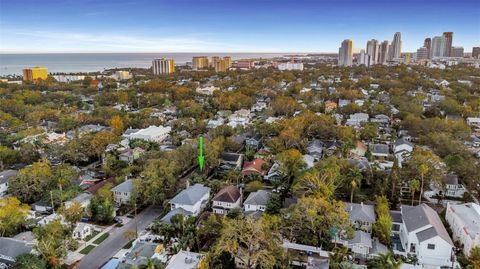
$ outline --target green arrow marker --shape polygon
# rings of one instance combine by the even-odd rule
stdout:
[[[203,140],[202,136],[200,136],[199,143],[199,154],[198,158],[200,167],[200,169],[203,173],[204,156],[203,155]]]

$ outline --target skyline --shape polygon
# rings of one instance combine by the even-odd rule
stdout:
[[[51,1],[39,4],[34,1],[2,1],[0,3],[0,53],[71,53],[142,52],[189,52],[193,53],[232,52],[328,53],[337,53],[341,42],[345,39],[353,40],[354,53],[364,49],[368,40],[372,39],[393,41],[394,32],[401,32],[403,45],[402,52],[414,52],[423,45],[423,39],[438,36],[447,31],[454,31],[453,46],[463,46],[466,52],[470,52],[474,46],[480,46],[480,3],[469,0],[451,2],[443,0],[437,1],[402,1],[401,5],[387,1],[370,0],[361,3],[351,0],[329,1],[302,0],[298,1],[276,0],[253,1],[187,0],[170,1],[130,0],[119,3],[109,0],[99,3],[91,0],[71,1]]]

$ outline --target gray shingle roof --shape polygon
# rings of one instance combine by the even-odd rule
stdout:
[[[7,183],[10,179],[16,175],[18,171],[16,170],[6,170],[1,172],[0,173],[0,184],[2,184]]]
[[[0,237],[0,255],[3,255],[7,257],[14,258],[21,254],[28,253],[32,252],[33,246],[34,245],[26,244],[25,242],[18,240],[10,238]],[[8,262],[13,262],[9,260],[8,260]]]
[[[271,193],[267,191],[263,190],[258,190],[258,191],[250,193],[246,200],[245,200],[244,204],[257,205],[266,205],[269,199],[270,199]]]
[[[351,221],[365,221],[370,223],[374,223],[376,219],[375,213],[373,205],[360,204],[354,203],[347,203],[346,210],[349,213],[349,217]]]
[[[372,241],[371,234],[367,233],[363,231],[358,230],[356,231],[355,232],[355,237],[352,239],[348,241],[349,246],[350,245],[357,244],[362,244],[368,246],[370,249],[372,246]]]
[[[187,188],[183,190],[179,193],[172,199],[171,198],[170,203],[175,204],[193,205],[197,203],[204,195],[210,191],[210,188],[198,183],[194,185]]]
[[[437,236],[437,235],[444,239],[447,242],[453,245],[453,243],[437,213],[431,208],[427,204],[422,204],[417,206],[408,206],[402,205],[402,211],[403,221],[405,225],[408,232],[412,232],[423,227],[432,225],[431,227],[417,233],[416,233],[419,240],[421,242],[430,238]]]
[[[370,151],[375,154],[387,154],[389,153],[389,149],[388,145],[382,144],[371,144],[370,147]]]
[[[395,147],[400,146],[398,145],[406,144],[412,147],[413,147],[413,144],[402,137],[402,138],[396,140],[395,143]]]
[[[133,180],[129,179],[122,183],[112,188],[111,191],[122,192],[129,192],[133,191]]]
[[[184,209],[179,207],[180,208],[176,208],[167,213],[161,220],[161,222],[169,224],[171,224],[171,219],[176,215],[181,215],[188,216],[193,215],[193,213]]]

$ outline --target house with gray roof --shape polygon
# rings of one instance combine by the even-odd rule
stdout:
[[[389,149],[388,145],[382,144],[370,144],[369,147],[370,153],[371,151],[372,156],[379,158],[387,158],[389,155]]]
[[[451,203],[447,203],[447,206],[445,218],[449,224],[452,232],[453,239],[460,242],[463,247],[464,254],[468,257],[475,246],[480,246],[480,205],[475,203],[455,204]]]
[[[15,177],[18,171],[16,170],[6,170],[1,172],[0,173],[0,197],[2,197],[6,195],[8,187],[9,182],[11,178]]]
[[[175,209],[179,208],[192,213],[189,215],[198,216],[201,211],[206,205],[209,199],[210,195],[210,188],[198,183],[196,185],[190,186],[183,190],[179,193],[172,199],[169,202],[171,206],[171,210],[175,210]]]
[[[24,241],[11,238],[4,237],[0,237],[0,268],[4,268],[2,266],[3,264],[9,266],[15,262],[16,257],[22,254],[31,253],[34,245],[30,243],[24,242]]]
[[[376,221],[376,217],[375,213],[374,206],[365,204],[363,202],[359,204],[357,203],[347,203],[346,210],[349,215],[350,221],[355,228],[359,230],[362,230],[369,233],[372,231],[372,226]]]
[[[414,255],[417,257],[419,264],[425,267],[447,267],[452,265],[451,255],[454,245],[440,218],[435,210],[425,204],[421,204],[417,206],[409,206],[401,205],[402,224],[400,230],[400,238],[402,246],[405,251],[404,255]]]
[[[121,206],[120,205],[129,203],[131,195],[134,189],[133,180],[131,179],[127,179],[122,183],[112,188],[111,190],[114,196],[114,200],[117,206]]]
[[[246,200],[244,202],[244,209],[246,212],[251,211],[265,211],[266,207],[267,204],[271,196],[271,192],[264,190],[258,190],[258,191],[250,193]]]

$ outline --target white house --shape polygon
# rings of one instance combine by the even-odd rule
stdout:
[[[450,226],[454,240],[459,240],[463,248],[464,254],[468,256],[470,253],[472,248],[476,246],[480,246],[480,205],[473,203],[459,204],[455,204],[447,203],[446,215],[445,217]]]
[[[234,128],[239,125],[244,126],[245,126],[250,123],[250,122],[252,115],[250,111],[251,110],[241,109],[237,111],[230,115],[228,119],[229,121],[228,125],[233,128]]]
[[[372,226],[376,220],[375,210],[373,205],[368,205],[363,203],[359,203],[361,204],[355,203],[346,203],[346,211],[349,215],[349,219],[351,223],[356,229],[365,231],[370,233],[372,230]]]
[[[181,251],[174,255],[172,257],[169,261],[166,267],[166,269],[193,269],[197,268],[198,264],[204,259],[205,255],[203,254],[185,251],[181,249]]]
[[[241,196],[242,196],[240,191],[237,187],[233,186],[227,186],[220,190],[213,199],[212,209],[214,213],[226,215],[231,209],[237,208],[241,208]]]
[[[17,173],[17,171],[15,170],[6,170],[1,172],[0,173],[0,198],[6,195],[10,179],[14,177]]]
[[[466,192],[466,189],[463,184],[460,184],[458,180],[458,176],[455,174],[451,173],[449,174],[445,174],[442,178],[443,184],[434,183],[432,182],[431,186],[430,186],[434,194],[437,195],[450,197],[461,198],[463,197],[465,192]]]
[[[71,207],[74,202],[75,202],[79,203],[81,207],[85,209],[89,206],[91,198],[93,197],[93,195],[89,193],[85,192],[86,193],[81,193],[74,198],[70,200],[65,202],[65,207],[67,208]]]
[[[394,149],[394,154],[396,158],[399,162],[399,164],[403,163],[407,157],[411,156],[410,155],[413,151],[414,147],[412,143],[403,138],[401,138],[396,141],[395,140]]]
[[[422,204],[417,206],[409,206],[401,205],[402,223],[400,230],[400,239],[406,254],[416,255],[419,264],[429,267],[452,266],[451,256],[454,245],[448,233],[442,223],[436,211],[435,211],[426,204]]]
[[[112,188],[111,190],[113,194],[115,203],[118,206],[129,203],[130,199],[132,193],[134,188],[132,179],[127,179],[129,180],[126,180],[122,183]]]
[[[196,88],[196,92],[203,95],[213,95],[214,91],[220,90],[218,89],[220,88],[213,86],[207,86],[205,87],[200,87]]]
[[[369,115],[365,113],[356,113],[349,115],[349,119],[347,119],[346,125],[351,126],[359,126],[363,123],[365,123],[369,121]]]
[[[468,117],[467,120],[466,119],[468,125],[472,127],[480,127],[480,117]]]
[[[258,190],[258,191],[250,193],[244,203],[244,210],[247,211],[265,211],[266,209],[267,204],[272,194],[268,191],[262,190]]]
[[[389,155],[389,149],[388,145],[384,144],[370,144],[369,147],[370,153],[371,151],[372,156],[380,158],[387,158]]]
[[[94,230],[93,226],[87,223],[79,222],[78,222],[72,234],[72,236],[74,239],[83,240],[88,236],[92,234]]]
[[[205,186],[201,184],[196,184],[183,190],[179,193],[172,199],[169,202],[171,206],[171,210],[175,210],[177,208],[181,208],[192,213],[193,216],[197,216],[206,205],[210,196],[210,188]]]
[[[130,134],[129,137],[130,140],[135,139],[140,139],[147,140],[147,141],[160,143],[161,142],[166,138],[167,138],[171,131],[171,127],[155,126],[149,126],[148,128],[137,130],[139,131]]]

